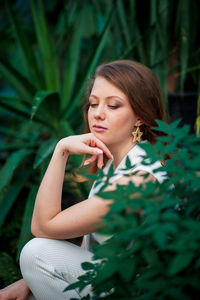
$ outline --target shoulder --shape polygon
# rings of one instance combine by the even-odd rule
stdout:
[[[148,173],[149,175],[149,179],[153,180],[153,181],[157,180],[160,184],[161,183],[166,179],[167,179],[167,174],[163,165],[161,161],[157,160],[152,162],[152,158],[148,154],[142,147],[142,144],[136,145],[135,150],[136,151],[131,151],[128,155],[130,160],[133,162],[135,161],[134,167],[133,167],[131,171],[138,174],[139,172]],[[149,145],[149,142],[145,141],[144,140],[144,144],[148,143]]]
[[[141,175],[148,174],[149,174],[148,179],[148,180],[152,180],[154,181],[156,180],[161,183],[167,178],[167,174],[164,170],[164,168],[159,160],[152,162],[151,158],[143,148],[142,145],[147,143],[149,142],[145,141],[144,142],[140,144],[136,144],[127,154],[122,161],[116,170],[116,171],[111,181],[112,182],[113,182],[120,179],[120,181],[128,180],[120,178],[123,177],[128,174],[133,174],[132,179],[136,184],[142,181],[144,176]]]

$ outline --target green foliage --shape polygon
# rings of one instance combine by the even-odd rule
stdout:
[[[1,277],[6,285],[8,285],[17,280],[21,278],[21,275],[17,265],[15,261],[11,256],[6,253],[2,252],[0,252],[0,271]]]
[[[86,271],[84,275],[80,276],[78,281],[65,290],[76,288],[81,290],[91,283],[93,296],[89,295],[85,299],[149,299],[198,299],[200,292],[199,282],[200,278],[200,251],[199,247],[200,239],[199,223],[200,211],[199,199],[200,189],[200,141],[197,137],[188,134],[189,127],[178,128],[178,121],[168,125],[158,120],[159,130],[168,134],[159,138],[157,143],[153,146],[148,143],[141,143],[141,147],[148,153],[143,158],[145,164],[150,164],[157,160],[164,160],[166,154],[170,155],[170,159],[166,161],[166,165],[155,171],[167,171],[168,177],[162,184],[149,182],[142,186],[137,187],[131,182],[125,186],[118,185],[114,191],[100,191],[98,195],[105,199],[113,199],[114,201],[108,214],[104,217],[103,226],[98,232],[112,236],[104,244],[93,246],[94,258],[94,263],[85,263],[81,266]],[[130,161],[127,160],[126,167],[130,169]]]

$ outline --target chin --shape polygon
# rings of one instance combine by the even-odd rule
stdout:
[[[108,139],[104,136],[103,135],[103,134],[91,131],[95,136],[107,146],[108,144]]]

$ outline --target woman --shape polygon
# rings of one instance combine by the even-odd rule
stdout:
[[[116,174],[110,180],[111,186],[114,190],[116,184],[124,184],[131,180],[137,185],[144,183],[144,173],[149,173],[148,180],[163,182],[163,173],[153,171],[161,165],[159,161],[148,167],[142,165],[141,156],[145,152],[137,145],[138,141],[145,140],[151,143],[155,142],[159,132],[153,130],[149,127],[156,126],[156,119],[165,120],[165,114],[158,82],[151,70],[139,63],[127,60],[121,60],[102,65],[97,70],[89,88],[85,111],[86,126],[89,133],[61,139],[56,146],[52,157],[37,194],[32,220],[32,232],[36,237],[27,244],[21,252],[20,263],[23,279],[1,291],[0,295],[7,295],[3,299],[26,299],[30,289],[36,299],[49,299],[47,300],[79,298],[90,291],[85,289],[80,296],[76,291],[62,292],[67,285],[73,282],[82,274],[81,263],[85,261],[90,261],[92,257],[91,247],[93,243],[103,243],[107,237],[95,233],[97,224],[108,211],[112,201],[105,201],[97,196],[98,188],[93,187],[87,199],[61,212],[61,197],[64,174],[68,157],[72,154],[87,154],[91,156],[85,160],[84,165],[93,164],[93,169],[102,168],[106,162],[104,170],[105,174],[112,161]],[[127,156],[136,167],[128,170],[129,175],[136,171],[140,171],[136,174],[127,178],[122,170]],[[75,246],[64,239],[85,236],[82,247]]]

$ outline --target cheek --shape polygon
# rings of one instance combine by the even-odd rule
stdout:
[[[135,119],[133,114],[131,113],[124,113],[122,114],[123,113],[119,114],[117,118],[116,117],[114,121],[117,129],[117,130],[124,131],[128,131],[132,132],[132,131],[134,127],[134,121]]]
[[[89,128],[92,120],[92,116],[90,110],[88,110],[87,118],[88,120]]]

